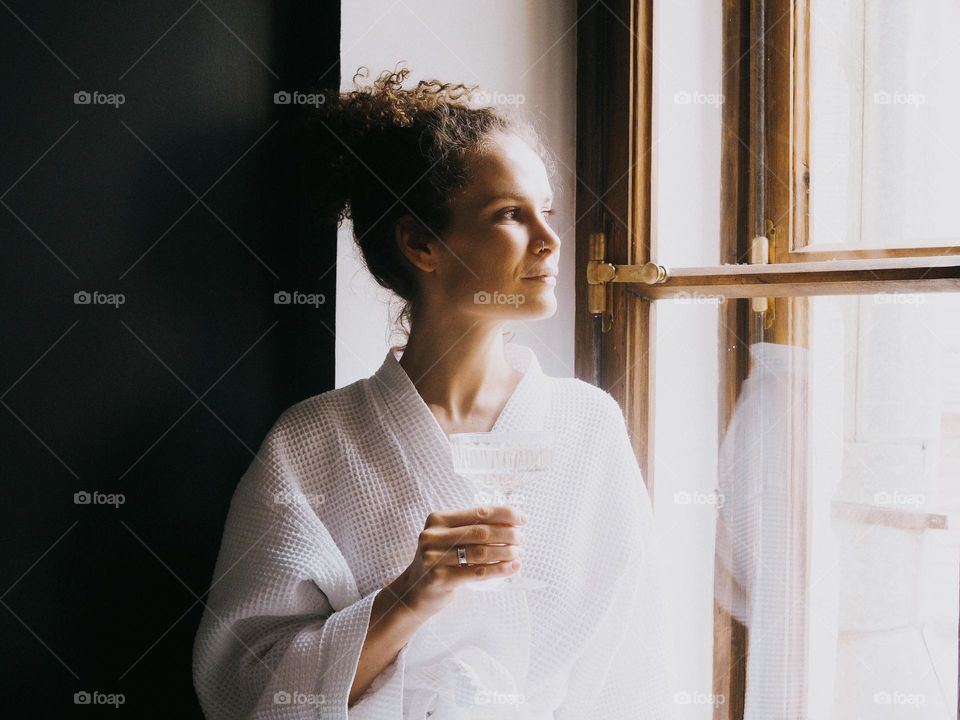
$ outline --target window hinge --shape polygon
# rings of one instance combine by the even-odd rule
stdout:
[[[662,266],[649,262],[641,266],[635,265],[616,265],[606,261],[606,238],[604,232],[595,232],[589,236],[589,259],[587,263],[586,276],[588,287],[588,310],[592,315],[601,315],[601,332],[608,332],[612,326],[612,294],[606,285],[613,282],[638,282],[648,284],[661,284],[668,278],[668,270]]]
[[[615,276],[616,271],[614,266],[605,262],[606,246],[606,240],[604,232],[595,232],[589,236],[589,259],[587,265],[587,293],[588,311],[593,315],[601,315],[601,331],[605,333],[609,331],[612,326],[612,314],[610,293],[607,292],[606,283]]]

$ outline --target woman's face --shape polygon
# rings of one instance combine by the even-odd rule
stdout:
[[[561,241],[547,220],[552,208],[552,192],[544,164],[531,147],[516,135],[500,133],[494,136],[488,149],[472,161],[468,184],[454,199],[450,224],[441,241],[434,237],[426,238],[432,271],[421,274],[421,292],[429,295],[428,304],[479,318],[536,319],[552,316],[556,311],[557,301],[554,293]]]

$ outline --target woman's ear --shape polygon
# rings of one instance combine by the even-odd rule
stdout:
[[[395,240],[402,255],[415,267],[425,272],[433,272],[436,268],[438,259],[437,255],[435,238],[423,225],[410,215],[408,214],[400,217],[395,224]]]

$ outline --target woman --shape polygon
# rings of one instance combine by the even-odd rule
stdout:
[[[651,508],[620,410],[611,396],[581,380],[546,377],[531,349],[503,342],[503,322],[550,317],[556,310],[555,286],[560,240],[547,221],[552,199],[544,149],[529,124],[468,102],[468,88],[429,82],[402,89],[406,68],[325,103],[318,118],[317,156],[321,211],[350,218],[366,265],[378,282],[402,298],[410,335],[399,361],[392,347],[374,376],[302,401],[283,413],[268,434],[232,499],[209,601],[194,644],[194,679],[207,718],[289,718],[606,720],[673,717],[654,563]],[[479,504],[468,483],[453,471],[448,435],[454,432],[550,429],[556,439],[553,469],[524,489],[524,517],[507,505]],[[470,592],[465,585],[519,571],[547,583],[547,588],[524,592]]]

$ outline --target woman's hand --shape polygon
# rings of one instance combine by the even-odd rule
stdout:
[[[413,562],[391,584],[391,588],[400,600],[416,612],[431,615],[441,610],[452,601],[457,588],[466,583],[514,574],[520,568],[520,553],[523,536],[521,527],[526,521],[518,511],[510,506],[500,505],[432,513],[427,517],[424,529],[419,536],[418,548]],[[465,546],[467,566],[458,566],[457,545]]]

